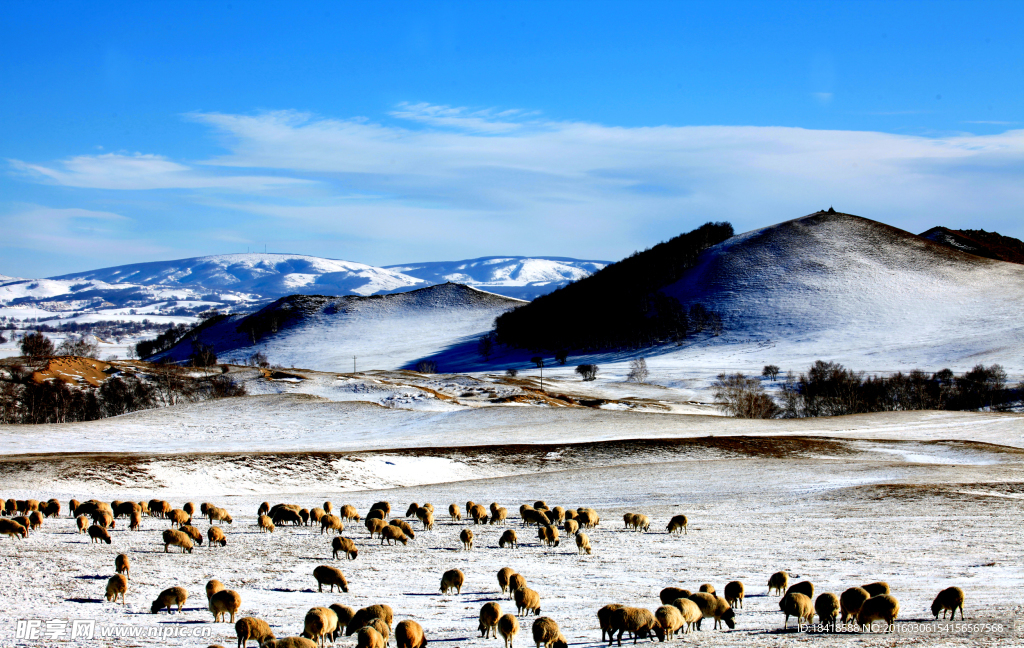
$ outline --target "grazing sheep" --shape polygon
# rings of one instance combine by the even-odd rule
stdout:
[[[222,508],[213,506],[208,508],[206,514],[209,520],[210,524],[212,524],[216,521],[226,522],[232,525],[233,521],[231,516],[227,510]]]
[[[372,618],[366,626],[375,629],[382,637],[386,646],[391,633],[391,627],[380,618]]]
[[[508,513],[507,509],[499,506],[496,510],[492,511],[492,514],[490,520],[490,524],[493,525],[501,524],[504,525],[507,519]]]
[[[385,518],[390,516],[391,506],[389,502],[384,501],[380,501],[372,505],[370,510],[379,510],[383,511]]]
[[[931,611],[937,620],[941,610],[943,619],[946,619],[946,611],[950,611],[950,620],[955,619],[956,610],[959,609],[961,613],[961,619],[964,619],[963,605],[965,600],[965,593],[960,587],[950,587],[941,591],[934,600],[931,606]]]
[[[601,640],[603,642],[607,636],[609,643],[613,640],[613,633],[612,622],[615,611],[623,608],[623,606],[618,604],[610,604],[604,606],[598,610],[597,614],[599,621],[599,625],[602,631]]]
[[[549,546],[559,546],[559,533],[557,527],[547,525],[549,526],[540,526],[538,529],[538,536],[541,542]]]
[[[382,546],[386,541],[390,546],[394,542],[400,542],[406,546],[408,542],[408,538],[399,526],[389,525],[385,525],[381,530],[379,534]]]
[[[166,608],[169,614],[172,606],[176,606],[179,615],[187,600],[188,596],[186,589],[180,587],[172,587],[162,591],[158,597],[151,605],[151,613],[155,614]]]
[[[550,520],[544,511],[532,509],[527,509],[522,512],[525,525],[535,524],[538,526],[548,526],[551,524]]]
[[[641,514],[637,514],[633,520],[635,529],[642,532],[646,532],[650,529],[651,522],[647,515]]]
[[[512,648],[514,639],[519,631],[519,624],[517,619],[514,615],[506,613],[498,621],[497,628],[498,632],[504,641],[504,648]]]
[[[69,514],[72,518],[76,516],[76,509],[82,504],[76,499],[70,499],[68,507],[69,507]],[[6,513],[10,514],[10,509],[8,506]],[[8,503],[12,501],[13,500],[8,500]]]
[[[514,573],[509,577],[508,584],[509,599],[512,599],[515,591],[526,586],[526,581],[525,577],[518,573]]]
[[[683,628],[685,624],[682,614],[678,608],[673,605],[664,605],[655,610],[655,617],[658,623],[655,627],[655,632],[659,641],[672,640],[675,638],[675,634]]]
[[[416,515],[423,525],[424,530],[432,530],[434,523],[433,515],[431,511],[422,507],[417,510]]]
[[[566,519],[563,523],[563,529],[567,535],[573,535],[577,533],[579,529],[579,524],[576,520],[570,519]]]
[[[416,512],[420,507],[416,502],[412,502],[406,512],[405,517],[415,517]]]
[[[340,535],[344,530],[344,525],[340,517],[330,514],[323,517],[320,522],[321,526],[321,534],[330,531],[335,531]]]
[[[503,548],[507,545],[513,548],[517,548],[518,544],[518,538],[514,529],[506,529],[503,533],[499,540],[499,547]]]
[[[422,626],[418,623],[412,620],[402,620],[396,627],[394,635],[395,636],[397,648],[424,648],[427,643]]]
[[[182,509],[172,509],[166,516],[170,521],[170,525],[180,527],[191,522],[191,516]]]
[[[476,504],[472,509],[466,512],[473,518],[475,524],[486,524],[488,521],[488,510],[482,505]]]
[[[276,528],[275,524],[273,522],[269,516],[265,514],[261,514],[258,518],[258,525],[262,533],[273,533]]]
[[[581,511],[577,510],[578,516],[575,518],[581,527],[586,528],[593,528],[598,526],[600,519],[596,512],[591,509],[585,509]]]
[[[365,519],[368,521],[372,519],[378,519],[385,520],[386,516],[385,512],[381,509],[371,509],[367,514]]]
[[[408,522],[403,519],[395,519],[390,522],[391,526],[395,526],[401,529],[409,539],[415,539],[415,533],[412,527]]]
[[[122,553],[116,556],[114,562],[116,574],[125,574],[126,579],[130,579],[130,562],[128,556]]]
[[[255,640],[259,646],[267,641],[275,638],[268,623],[264,620],[252,617],[243,617],[235,623],[236,634],[238,641],[237,648],[245,648],[248,644],[248,640]]]
[[[578,517],[578,513],[574,510],[565,510],[563,514],[563,520],[574,520]]]
[[[311,640],[304,637],[288,637],[280,639],[267,639],[260,646],[260,648],[317,648],[317,644]]]
[[[215,506],[211,503],[207,502],[203,502],[200,506],[200,509],[201,515],[205,517],[209,508],[213,506]]]
[[[581,554],[585,553],[589,556],[592,552],[592,548],[587,534],[583,533],[578,533],[576,536],[575,541],[578,548],[578,553]]]
[[[235,623],[235,615],[240,607],[241,603],[241,597],[235,590],[222,590],[213,594],[209,601],[209,610],[214,616],[214,622],[219,622],[223,620],[226,615],[230,615],[230,622]]]
[[[368,530],[372,539],[375,533],[380,537],[385,527],[389,526],[383,519],[377,518],[367,518],[365,522],[365,526]]]
[[[93,543],[97,542],[102,543],[111,544],[112,541],[109,532],[104,528],[93,524],[88,529],[88,533]],[[27,537],[27,531],[25,537]]]
[[[539,500],[534,503],[533,508],[540,510],[545,510],[545,511],[549,510],[549,507],[544,500]]]
[[[362,628],[370,624],[375,619],[381,619],[388,628],[393,620],[393,611],[390,606],[382,604],[376,604],[357,610],[347,624],[346,631],[346,636],[350,636]]]
[[[182,549],[182,553],[192,553],[193,548],[193,544],[190,538],[184,533],[180,531],[171,529],[167,529],[163,533],[162,539],[165,546],[165,553],[169,551],[169,546],[178,546]]]
[[[548,511],[548,515],[549,519],[551,519],[553,523],[559,523],[564,521],[566,512],[564,508],[560,506],[556,506]]]
[[[841,622],[845,624],[851,619],[856,617],[859,613],[865,601],[869,599],[870,595],[867,591],[860,587],[853,587],[844,591],[840,597]]]
[[[466,503],[465,508],[468,516],[469,513],[475,505],[476,504],[472,500],[468,500]]]
[[[315,525],[319,525],[322,518],[329,514],[323,509],[319,507],[315,507],[309,511],[309,519],[310,523]]]
[[[453,503],[448,506],[449,514],[453,522],[462,520],[461,512],[458,504]]]
[[[688,598],[678,598],[671,604],[680,611],[684,624],[684,632],[691,632],[694,628],[698,628],[703,618],[703,613],[698,605],[692,600]]]
[[[724,589],[724,597],[731,607],[741,609],[743,606],[743,601],[745,594],[745,589],[743,583],[740,581],[732,581],[727,583]]]
[[[279,526],[283,524],[288,523],[294,526],[299,526],[303,522],[299,513],[299,509],[287,508],[283,507],[272,509],[270,516],[273,523]]]
[[[267,514],[270,510],[270,503],[265,501],[260,505],[258,509],[257,516],[261,516]],[[205,510],[201,512],[205,515]],[[245,618],[251,618],[250,616]]]
[[[161,500],[149,500],[148,506],[151,516],[164,517],[172,510],[172,508],[169,502]]]
[[[113,513],[115,518],[126,517],[130,517],[133,513],[137,511],[141,513],[141,506],[135,502],[128,501],[119,503],[116,507],[113,508]]]
[[[327,583],[330,587],[332,593],[336,585],[341,591],[346,593],[349,591],[347,581],[341,571],[333,567],[322,565],[314,569],[313,574],[318,584],[318,591],[322,592],[322,585]]]
[[[481,638],[497,637],[497,631],[496,627],[501,614],[501,608],[499,604],[495,602],[488,602],[482,606],[479,615],[479,624],[478,629],[481,633]]]
[[[702,619],[697,622],[697,629],[700,630],[703,618],[715,618],[714,629],[718,629],[723,621],[731,629],[735,629],[735,613],[724,598],[705,592],[698,592],[688,597],[700,608],[702,615]]]
[[[111,529],[116,527],[116,523],[111,513],[104,511],[96,511],[91,516],[93,524],[105,528],[109,528]]]
[[[872,623],[876,620],[886,621],[887,627],[887,631],[891,632],[894,627],[894,623],[898,616],[899,610],[899,603],[896,598],[888,594],[870,597],[863,605],[858,616],[858,624],[862,626],[862,629],[870,630]]]
[[[129,529],[135,531],[141,530],[142,512],[140,511],[134,511],[131,515]]]
[[[504,567],[497,572],[497,579],[502,594],[505,594],[508,590],[510,577],[516,572],[509,567]]]
[[[212,526],[208,530],[207,535],[209,542],[209,546],[212,547],[217,544],[223,547],[227,544],[225,535],[221,528]]]
[[[878,596],[891,593],[889,585],[885,582],[876,582],[861,586],[864,590],[868,592],[871,597]]]
[[[360,515],[354,506],[346,504],[342,506],[339,512],[339,517],[344,520],[356,521],[357,522],[361,521]]]
[[[333,558],[337,559],[339,553],[345,553],[350,560],[355,560],[358,556],[358,550],[352,540],[338,536],[332,539]]]
[[[532,628],[532,632],[535,643],[538,648],[542,645],[546,648],[567,648],[568,645],[557,624],[554,620],[548,617],[542,617],[535,619]]]
[[[780,610],[784,612],[785,616],[784,629],[788,627],[788,620],[790,616],[796,617],[798,626],[805,622],[809,624],[813,622],[814,609],[810,597],[798,591],[790,591],[779,601]]]
[[[84,515],[79,515],[76,520],[78,531],[80,533],[85,533],[89,525],[89,519]]]
[[[43,514],[38,510],[33,511],[28,515],[31,530],[35,530],[42,527],[43,519]]]
[[[841,607],[839,599],[835,594],[830,592],[821,594],[817,597],[814,603],[814,607],[819,619],[819,623],[823,624],[831,630],[835,630],[835,625],[836,617],[839,612]]]
[[[635,644],[637,639],[649,637],[653,640],[654,631],[658,624],[654,616],[649,610],[643,608],[623,607],[614,611],[612,618],[612,630],[618,632],[617,637],[618,645],[621,645],[622,634],[629,632],[632,636]]]
[[[464,550],[472,550],[473,545],[474,535],[471,529],[465,527],[460,533],[460,540],[462,544]]]
[[[698,592],[713,594],[717,593],[713,585],[709,583],[705,583],[700,586]]]
[[[202,546],[203,542],[203,535],[196,527],[189,525],[184,525],[178,529],[189,536],[195,544]]]
[[[60,501],[51,498],[50,500],[40,505],[40,511],[47,517],[59,517],[61,508]]]
[[[126,604],[125,600],[125,596],[127,589],[127,578],[123,575],[119,573],[109,578],[106,587],[106,599],[108,602],[112,601],[116,603],[118,596],[120,596],[122,604]]]
[[[771,595],[774,589],[777,594],[782,594],[786,589],[788,585],[788,574],[782,570],[773,574],[768,581],[768,593]]]
[[[804,580],[806,581],[801,581],[791,586],[786,590],[786,594],[797,592],[803,594],[813,601],[814,593],[814,587],[812,582]]]
[[[332,640],[339,638],[344,630],[346,630],[356,613],[354,609],[350,607],[338,604],[333,604],[328,607],[337,615],[338,623],[337,628],[333,634]]]
[[[386,644],[382,636],[372,627],[363,627],[358,631],[356,648],[385,648]]]
[[[445,595],[452,589],[456,590],[456,594],[461,594],[461,588],[465,580],[464,574],[458,569],[453,569],[445,572],[442,577],[440,587],[440,592]]]
[[[13,521],[16,522],[27,529],[31,526],[31,524],[27,516],[22,515],[14,518],[13,517]]]
[[[205,590],[208,601],[208,607],[212,602],[212,598],[216,593],[224,590],[225,588],[222,582],[216,579],[210,579],[205,586]]]
[[[304,619],[304,629],[301,636],[314,641],[319,645],[325,645],[328,638],[331,638],[332,642],[338,627],[338,621],[337,614],[331,609],[324,607],[314,607],[307,612]]]
[[[692,593],[688,590],[675,587],[666,587],[659,593],[659,597],[663,605],[673,604],[676,599],[683,598],[689,598]]]
[[[514,598],[517,608],[517,615],[528,615],[532,611],[535,616],[539,614],[541,610],[539,593],[534,590],[524,586],[519,588],[514,591]]]
[[[195,506],[193,502],[187,502],[182,506],[182,510],[186,513],[191,517],[195,511]]]
[[[302,508],[299,512],[300,518],[304,526],[309,526],[310,514],[309,509]]]

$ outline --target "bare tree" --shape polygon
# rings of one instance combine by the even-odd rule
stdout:
[[[648,380],[649,372],[645,358],[641,357],[633,359],[630,363],[630,369],[627,378],[627,382],[644,383]]]
[[[426,360],[419,362],[416,366],[416,371],[420,373],[427,374],[434,374],[437,370],[437,366],[435,362]]]
[[[98,354],[98,344],[95,342],[96,338],[92,336],[80,336],[71,334],[56,348],[55,355],[62,356],[73,356],[95,358]]]
[[[598,366],[594,364],[582,364],[576,367],[575,372],[580,375],[584,381],[591,381],[596,379],[596,375],[598,371]]]
[[[513,378],[517,377],[518,373],[518,370],[514,368],[508,368],[505,373],[507,377]]]
[[[720,409],[738,418],[774,418],[780,415],[780,410],[772,398],[764,390],[763,386],[757,378],[748,378],[741,373],[731,374],[719,374],[717,381],[713,384],[715,397]]]
[[[777,365],[771,364],[769,365],[765,365],[762,372],[761,376],[768,378],[773,381],[776,380],[781,370]]]
[[[35,358],[50,356],[54,355],[54,346],[51,340],[41,332],[29,333],[23,336],[20,345],[21,352],[23,356]]]

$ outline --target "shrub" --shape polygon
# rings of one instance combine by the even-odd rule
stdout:
[[[35,332],[24,335],[20,344],[20,349],[23,356],[35,358],[51,356],[54,355],[54,346],[51,340],[47,336],[40,332]]]
[[[596,375],[598,371],[598,366],[594,364],[582,364],[576,367],[575,372],[581,376],[584,381],[591,381],[596,379]]]
[[[518,373],[518,370],[514,368],[508,368],[505,373],[507,377],[513,378],[517,377]]]
[[[755,378],[748,378],[741,373],[731,374],[719,374],[717,381],[713,384],[715,397],[721,409],[731,415],[739,418],[760,419],[775,418],[781,413],[779,408],[771,397],[766,393],[760,381]]]
[[[423,374],[434,374],[437,370],[437,366],[435,362],[431,361],[420,361],[416,366],[416,371]]]
[[[629,382],[642,383],[646,382],[649,374],[647,364],[644,357],[633,359],[630,363],[630,368],[626,380]]]
[[[776,380],[781,370],[777,365],[772,364],[770,365],[765,365],[762,372],[761,376],[768,378],[773,381]]]

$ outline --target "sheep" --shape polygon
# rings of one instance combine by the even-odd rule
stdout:
[[[151,516],[164,517],[172,508],[169,502],[154,499],[149,501],[148,506]]]
[[[610,644],[613,638],[612,619],[615,611],[623,608],[623,606],[618,604],[610,604],[604,606],[598,610],[597,614],[599,621],[599,625],[602,631],[601,639],[602,643],[605,639],[606,633]]]
[[[845,624],[851,619],[856,617],[859,613],[865,601],[869,599],[870,595],[867,591],[860,587],[851,587],[844,591],[840,597],[841,622]]]
[[[144,501],[140,501],[136,503],[140,506],[139,507],[140,512],[147,515],[150,513],[148,503]]]
[[[309,526],[310,514],[309,509],[302,508],[299,512],[300,518],[304,526]]]
[[[596,512],[591,509],[586,509],[582,511],[577,511],[578,515],[576,519],[581,527],[586,528],[593,528],[598,526],[600,519]]]
[[[222,582],[216,579],[210,579],[205,586],[205,590],[208,601],[208,608],[212,603],[212,597],[217,593],[224,590],[225,588]]]
[[[774,589],[780,596],[786,589],[788,585],[788,574],[784,571],[780,571],[773,574],[768,581],[768,593],[771,595]]]
[[[260,648],[317,648],[317,644],[311,640],[304,637],[288,637],[280,639],[266,639],[260,646]]]
[[[464,550],[471,550],[473,546],[474,535],[471,529],[465,527],[460,533],[460,540],[462,544]]]
[[[717,593],[713,585],[709,583],[705,583],[701,585],[700,584],[698,592],[713,594]]]
[[[422,507],[418,509],[416,514],[418,519],[422,522],[424,530],[432,530],[434,524],[434,520],[432,512]]]
[[[465,580],[464,574],[458,569],[453,569],[445,572],[442,577],[440,585],[440,592],[445,595],[452,589],[456,590],[456,594],[461,594],[461,588]]]
[[[380,530],[379,534],[382,546],[386,541],[390,546],[394,542],[400,542],[404,545],[408,545],[408,538],[404,533],[401,528],[393,525],[386,525]]]
[[[655,610],[655,617],[658,623],[655,627],[655,633],[660,641],[670,640],[674,639],[677,631],[684,627],[685,623],[683,616],[679,609],[672,605],[664,605]]]
[[[254,640],[260,645],[269,640],[273,640],[275,637],[268,623],[264,620],[253,617],[243,617],[235,623],[236,636],[238,641],[237,648],[245,648],[248,644],[248,640]]]
[[[885,621],[887,625],[887,631],[892,631],[899,612],[899,603],[896,598],[888,594],[870,597],[863,605],[858,615],[858,624],[869,629],[875,620]]]
[[[872,597],[891,593],[889,585],[885,582],[880,581],[860,586]]]
[[[672,604],[676,599],[683,598],[689,598],[692,593],[688,590],[675,587],[668,587],[661,590],[659,597],[663,605]]]
[[[115,557],[114,564],[116,573],[125,575],[126,579],[130,579],[130,562],[128,557],[126,554],[120,553]]]
[[[653,637],[652,635],[658,623],[654,616],[649,610],[642,608],[623,607],[614,611],[612,618],[612,630],[617,632],[618,645],[621,645],[622,634],[628,632],[632,635],[635,645],[637,638]]]
[[[356,648],[385,648],[386,644],[382,636],[372,627],[364,627],[358,631]]]
[[[212,526],[208,530],[207,535],[209,542],[209,546],[212,547],[217,544],[223,547],[227,544],[225,535],[221,528]]]
[[[270,503],[265,501],[259,506],[257,514],[258,517],[267,514],[270,510]],[[204,516],[206,511],[203,511]],[[250,616],[245,618],[251,618]]]
[[[328,607],[336,614],[338,621],[338,625],[332,637],[332,641],[342,635],[341,634],[349,625],[355,615],[355,610],[350,607],[338,604],[333,604]]]
[[[13,521],[28,529],[30,528],[31,524],[27,516],[22,515],[14,518],[13,517]]]
[[[172,509],[166,516],[170,521],[170,525],[180,527],[186,524],[191,524],[191,516],[182,509]]]
[[[567,648],[568,645],[557,624],[554,620],[548,617],[542,617],[535,619],[532,628],[532,632],[535,643],[538,648],[542,645],[546,648]]]
[[[814,605],[815,611],[819,618],[819,623],[826,625],[827,628],[834,630],[835,626],[836,617],[841,607],[839,599],[834,593],[827,592],[819,595],[815,600]]]
[[[104,511],[96,511],[91,515],[92,523],[103,528],[114,528],[117,526],[111,513]]]
[[[724,589],[724,597],[731,607],[742,609],[745,592],[744,584],[740,581],[732,581],[727,583]]]
[[[187,591],[181,587],[172,587],[162,591],[158,597],[151,605],[151,613],[155,614],[166,608],[169,614],[172,606],[176,606],[179,615],[187,600],[188,596]]]
[[[293,509],[282,506],[279,508],[275,507],[270,514],[271,519],[274,524],[279,526],[285,523],[289,523],[295,526],[299,526],[302,521],[298,507]]]
[[[306,614],[304,620],[304,629],[301,636],[314,641],[319,645],[324,645],[327,638],[331,638],[333,644],[333,636],[337,630],[338,622],[337,614],[331,609],[324,607],[313,607]]]
[[[542,543],[546,544],[549,546],[559,546],[559,533],[557,527],[547,525],[549,526],[542,526],[538,528],[538,536]]]
[[[415,533],[412,527],[408,522],[403,519],[395,519],[390,522],[391,526],[395,526],[401,529],[405,535],[409,537],[409,539],[415,539]]]
[[[634,518],[634,528],[639,531],[644,532],[648,531],[651,523],[649,517],[643,514],[637,514]]]
[[[339,512],[339,517],[344,520],[348,520],[357,522],[361,521],[360,515],[354,506],[346,504],[342,506]]]
[[[487,509],[482,505],[476,504],[473,508],[467,511],[474,521],[475,524],[485,524],[489,521]]]
[[[78,531],[80,534],[86,532],[89,525],[89,519],[84,515],[79,515],[76,520]]]
[[[125,596],[127,589],[127,578],[123,575],[119,573],[109,578],[106,587],[106,599],[108,602],[112,601],[116,603],[120,595],[122,604],[126,604],[125,600]]]
[[[418,623],[409,619],[399,622],[395,629],[395,636],[397,648],[424,648],[427,643],[422,626]]]
[[[469,513],[472,509],[475,504],[472,500],[470,500],[466,502],[465,509],[468,515]]]
[[[791,586],[786,590],[786,594],[797,592],[801,593],[807,596],[808,598],[813,600],[814,594],[814,586],[810,581],[801,581]]]
[[[796,617],[798,626],[805,622],[809,624],[813,622],[814,609],[810,597],[798,591],[790,591],[779,601],[780,610],[784,612],[785,616],[784,629],[788,627],[788,620],[790,616]]]
[[[165,553],[169,551],[169,546],[178,546],[182,549],[182,553],[192,553],[193,548],[193,544],[191,540],[187,535],[180,531],[171,529],[167,529],[163,533],[162,539],[165,546]]]
[[[688,598],[679,598],[673,601],[672,605],[680,611],[684,624],[684,632],[691,632],[695,627],[698,628],[703,618],[703,613],[698,605],[692,600]]]
[[[24,513],[26,514],[38,510],[39,503],[38,500],[30,499],[25,500],[21,500],[17,501],[18,507],[18,512]]]
[[[578,513],[574,510],[565,510],[563,514],[563,520],[574,520],[578,517]]]
[[[377,502],[371,506],[370,510],[379,510],[383,511],[385,517],[390,517],[391,506],[389,502],[381,501]]]
[[[498,621],[501,616],[501,608],[499,604],[495,602],[490,602],[482,605],[479,615],[479,624],[478,629],[481,633],[481,638],[497,637],[497,632],[496,628]]]
[[[526,581],[525,577],[518,573],[514,573],[509,577],[508,584],[508,598],[513,600],[514,592],[517,590],[526,586]]]
[[[541,610],[539,593],[534,590],[524,586],[515,590],[514,594],[514,598],[517,608],[517,615],[528,615],[532,611],[535,616],[539,614]]]
[[[367,518],[365,522],[365,526],[368,530],[372,539],[375,533],[382,537],[382,532],[385,527],[389,526],[383,519],[375,518]]]
[[[340,517],[330,514],[323,517],[320,522],[321,526],[321,535],[329,531],[335,531],[340,535],[344,530],[344,525]]]
[[[346,593],[349,591],[347,581],[341,571],[333,567],[322,565],[314,569],[313,574],[318,584],[318,591],[322,592],[322,585],[327,583],[330,587],[330,591],[333,592],[335,586],[339,587],[341,591]]]
[[[731,629],[735,629],[735,613],[724,598],[705,592],[698,592],[688,597],[700,608],[702,615],[702,619],[697,622],[697,628],[700,629],[703,618],[710,618],[715,618],[714,629],[718,629],[723,621]]]
[[[532,509],[527,509],[522,512],[524,524],[528,525],[535,524],[538,526],[550,526],[550,521],[545,512]]]
[[[453,522],[460,521],[462,520],[461,512],[458,504],[451,503],[448,508],[449,514]]]
[[[59,517],[60,515],[61,506],[59,501],[51,498],[44,504],[40,504],[40,510],[48,517]]]
[[[352,540],[338,536],[332,539],[332,547],[334,559],[337,559],[339,553],[345,553],[350,560],[355,560],[358,556],[358,550]]]
[[[517,548],[518,544],[518,538],[514,529],[506,529],[503,533],[499,540],[499,547],[503,548],[507,545],[513,548]]]
[[[346,636],[350,636],[376,619],[381,619],[388,628],[393,620],[393,611],[390,606],[383,604],[375,604],[359,610],[355,612],[347,623],[346,632]]]
[[[560,506],[556,506],[549,510],[548,515],[549,519],[553,522],[560,522],[564,521],[565,517],[565,509]]]
[[[323,509],[319,507],[315,507],[309,511],[309,520],[311,524],[318,525],[320,524],[321,519],[327,515],[327,512]]]
[[[496,510],[492,511],[492,514],[490,520],[490,524],[493,525],[501,524],[504,525],[507,519],[508,513],[507,509],[499,506]]]
[[[579,528],[579,524],[576,520],[566,519],[563,523],[563,529],[567,535],[574,535],[578,532]]]
[[[194,514],[195,510],[195,506],[193,502],[187,502],[182,506],[182,510],[190,516]]]
[[[506,613],[498,620],[497,627],[498,632],[504,641],[504,648],[512,648],[514,639],[519,631],[519,623],[516,617],[512,614]]]
[[[261,531],[261,533],[273,533],[276,527],[269,516],[265,514],[259,515],[257,524]]]
[[[235,615],[240,607],[241,603],[241,597],[235,590],[222,590],[213,594],[209,601],[209,610],[214,616],[214,622],[219,622],[223,620],[226,615],[230,615],[230,622],[235,623]]]
[[[178,529],[187,535],[196,545],[202,546],[203,542],[203,536],[201,531],[192,525],[184,525]]]
[[[509,567],[504,567],[497,572],[497,579],[502,594],[505,594],[508,590],[510,577],[516,572]]]
[[[213,506],[215,506],[211,503],[207,502],[203,502],[202,504],[201,502],[200,509],[201,515],[205,517],[209,508]]]
[[[70,499],[68,507],[69,509],[69,514],[72,518],[76,516],[76,510],[81,503],[76,499]],[[9,503],[12,500],[8,500]]]
[[[583,533],[578,533],[576,536],[575,541],[578,548],[578,554],[586,553],[589,556],[592,552],[592,548],[587,534]]]
[[[228,522],[227,523],[232,525],[233,521],[231,516],[226,509],[214,506],[208,508],[206,515],[208,518],[211,525],[216,521]]]
[[[140,511],[134,511],[131,515],[129,529],[135,531],[141,530],[142,512]]]
[[[38,510],[30,512],[29,516],[30,529],[35,530],[41,527],[43,522],[43,514]]]
[[[91,542],[96,543],[96,542],[110,544],[112,543],[111,536],[107,530],[97,525],[93,524],[88,529],[88,534],[91,538]],[[26,532],[26,538],[27,536],[27,530]]]
[[[420,507],[416,502],[412,502],[406,512],[405,517],[415,517],[416,512]]]
[[[934,600],[931,606],[931,611],[937,620],[941,610],[944,620],[946,617],[946,610],[950,611],[950,620],[955,619],[956,610],[959,609],[961,613],[961,619],[964,620],[963,604],[965,599],[965,593],[960,587],[950,587],[941,591]]]

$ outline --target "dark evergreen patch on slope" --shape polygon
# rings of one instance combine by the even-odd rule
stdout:
[[[942,227],[935,227],[921,234],[921,236],[934,242],[982,257],[1020,264],[1024,264],[1024,241],[996,233],[983,230],[953,230]]]

